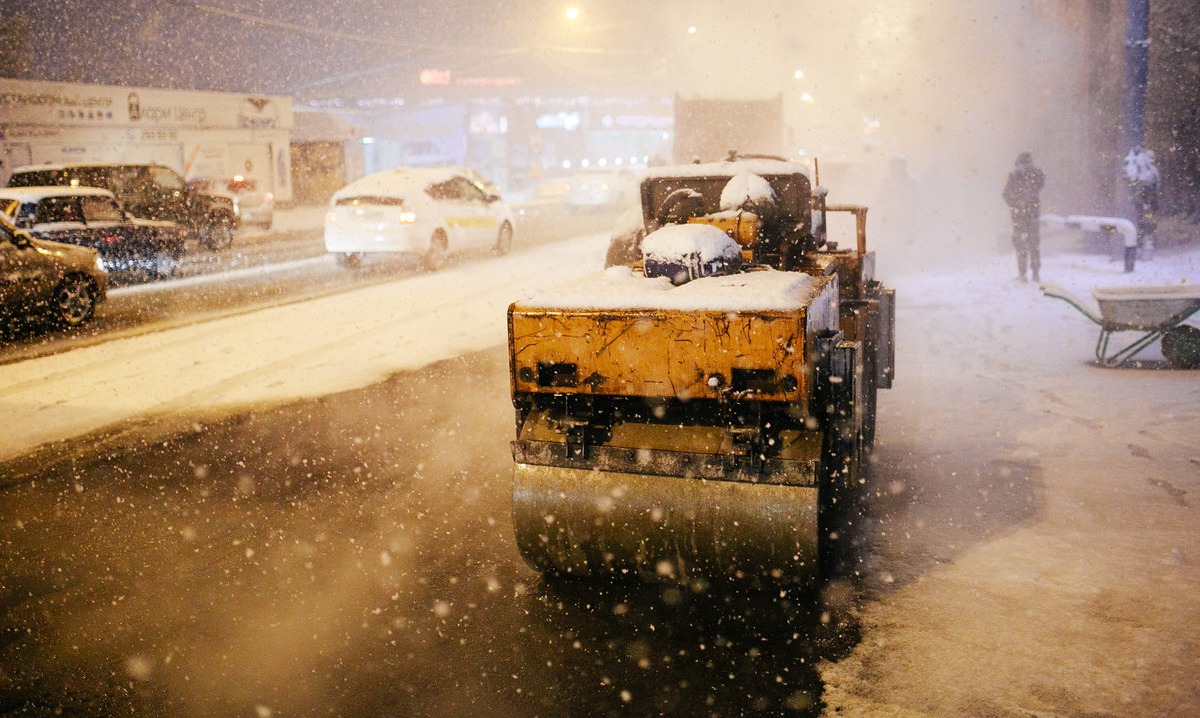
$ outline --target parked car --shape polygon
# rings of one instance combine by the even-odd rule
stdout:
[[[540,199],[559,199],[565,196],[570,189],[570,179],[567,177],[551,177],[540,180],[533,189],[533,197]]]
[[[16,227],[6,215],[0,215],[0,311],[7,319],[46,313],[59,324],[70,327],[79,325],[91,318],[97,305],[106,299],[108,277],[98,253],[94,250],[73,245],[39,240]]]
[[[150,163],[83,163],[30,166],[15,168],[8,182],[8,187],[55,186],[83,186],[98,187],[112,191],[125,209],[135,216],[152,220],[174,222],[185,229],[189,238],[213,250],[227,248],[232,242],[239,225],[232,198],[224,194],[213,194],[189,188],[181,176],[169,167]]]
[[[568,188],[563,198],[564,204],[573,209],[600,209],[621,207],[633,202],[638,198],[639,180],[637,174],[631,170],[618,168],[590,168],[575,173],[568,180]]]
[[[324,240],[327,251],[337,253],[344,266],[357,266],[368,253],[402,253],[418,257],[428,269],[441,268],[450,252],[475,247],[491,247],[495,254],[506,254],[512,242],[514,222],[512,212],[492,184],[472,170],[464,168],[409,168],[405,167],[369,175],[346,186],[333,195],[326,217]]]
[[[15,225],[39,239],[89,247],[97,250],[109,271],[135,272],[153,278],[170,277],[185,249],[185,231],[173,222],[138,219],[124,211],[113,194],[107,190],[93,187],[45,187],[0,188],[0,212],[10,218]]]
[[[226,195],[232,200],[235,213],[241,226],[251,225],[268,231],[273,224],[274,204],[274,193],[259,187],[257,180],[240,175],[236,175],[230,179],[202,178],[190,181],[189,186],[193,191],[213,195]]]

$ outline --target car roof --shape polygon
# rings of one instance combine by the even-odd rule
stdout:
[[[77,162],[73,163],[52,163],[20,166],[13,169],[13,174],[25,172],[40,171],[63,171],[82,168],[106,168],[129,167],[167,167],[161,163],[147,162]]]
[[[407,193],[424,190],[428,186],[460,176],[473,182],[485,181],[471,170],[460,167],[419,168],[407,167],[400,167],[365,176],[345,186],[334,194],[334,199],[363,194],[400,197]]]
[[[0,198],[15,200],[22,202],[33,202],[52,197],[75,196],[101,196],[115,199],[115,195],[108,190],[102,188],[82,186],[32,186],[30,187],[6,187],[0,188]]]

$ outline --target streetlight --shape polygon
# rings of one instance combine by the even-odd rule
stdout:
[[[564,16],[567,21],[576,21],[580,16],[581,12],[579,6],[568,6],[564,12]]]

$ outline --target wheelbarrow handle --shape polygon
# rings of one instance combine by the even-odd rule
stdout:
[[[1060,299],[1068,303],[1096,324],[1104,326],[1103,317],[1079,297],[1071,292],[1061,285],[1050,282],[1040,283],[1040,288],[1045,296]]]

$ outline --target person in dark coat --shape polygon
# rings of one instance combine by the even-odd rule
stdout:
[[[1002,196],[1010,208],[1013,228],[1013,243],[1017,256],[1020,281],[1027,281],[1027,270],[1031,271],[1033,281],[1039,281],[1040,265],[1040,235],[1039,230],[1040,208],[1040,194],[1045,182],[1044,172],[1033,164],[1031,153],[1023,151],[1017,158],[1015,167],[1008,177]]]

